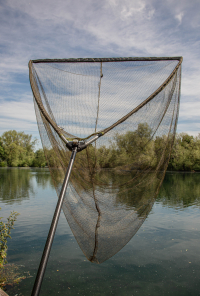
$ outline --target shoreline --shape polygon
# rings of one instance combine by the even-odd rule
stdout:
[[[20,169],[37,169],[35,168],[40,169],[48,169],[47,165],[46,167],[0,167],[0,169],[17,169],[15,168]],[[200,171],[193,171],[195,170],[190,171],[184,170],[186,171],[172,170],[166,170],[166,173],[200,173]],[[99,168],[99,172],[101,170],[109,171],[116,170],[116,168],[102,168],[100,170]],[[128,172],[132,171],[133,170],[128,170],[126,171]],[[127,170],[118,170],[119,171],[125,171]]]

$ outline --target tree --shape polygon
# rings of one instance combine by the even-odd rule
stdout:
[[[1,138],[3,150],[4,150],[4,157],[8,164],[8,166],[29,166],[31,165],[34,158],[34,151],[35,145],[37,141],[36,139],[32,140],[32,135],[25,134],[24,132],[18,132],[14,130],[11,130],[4,133],[3,134]]]
[[[118,155],[118,159],[121,160],[123,159],[124,164],[131,163],[134,168],[142,169],[147,166],[155,166],[155,161],[154,142],[149,140],[151,140],[152,132],[152,130],[148,125],[147,123],[140,123],[135,131],[128,131],[123,135],[118,135],[117,133],[115,138],[117,149]]]
[[[3,146],[2,140],[0,136],[0,159],[3,160],[5,159],[5,152]]]
[[[200,169],[200,138],[191,136],[185,133],[181,133],[176,135],[175,141],[170,160],[168,168],[172,170],[189,171],[195,170],[199,171]]]
[[[32,166],[35,167],[45,167],[46,165],[46,160],[43,149],[40,149],[35,152],[35,157],[32,163]]]
[[[0,167],[8,166],[7,165],[7,164],[5,160],[5,153],[1,137],[0,138]]]

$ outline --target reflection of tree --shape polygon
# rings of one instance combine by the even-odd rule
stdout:
[[[11,204],[15,202],[19,202],[25,199],[29,199],[31,193],[34,193],[33,186],[31,180],[33,176],[32,175],[29,169],[19,169],[15,168],[11,169],[5,169],[5,168],[0,170],[0,198],[4,201]]]
[[[35,170],[29,169],[7,168],[2,168],[0,171],[0,197],[4,202],[12,204],[17,202],[21,202],[22,200],[29,199],[30,195],[34,194],[34,188],[32,180],[35,178],[38,186],[44,188],[50,184],[52,185],[52,181],[48,169],[33,169]]]
[[[181,208],[188,207],[192,205],[200,205],[200,185],[199,181],[200,177],[200,174],[196,173],[167,173],[165,177],[164,181],[159,194],[158,196],[158,200],[162,202],[163,205],[167,205],[168,206]]]
[[[50,185],[54,188],[52,179],[49,173],[49,169],[38,168],[34,169],[35,175],[35,176],[37,184],[38,187],[42,187],[43,189]]]
[[[123,188],[117,192],[116,197],[116,202],[126,206],[138,212],[139,216],[145,217],[149,212],[148,210],[149,206],[155,199],[161,181],[159,177],[162,173],[149,172],[144,173],[141,174],[139,173],[132,174],[132,181],[129,186],[124,186],[127,188]],[[121,178],[124,176],[120,176],[117,178]],[[140,178],[140,182],[138,182],[138,178]]]

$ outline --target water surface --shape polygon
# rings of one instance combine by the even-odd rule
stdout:
[[[100,265],[89,262],[80,249],[68,225],[65,217],[62,212],[59,222],[46,271],[40,295],[120,295],[139,295],[144,296],[149,295],[153,296],[162,295],[182,296],[187,295],[200,295],[200,233],[200,173],[172,173],[168,172],[166,176],[156,201],[148,217],[135,235],[123,249],[114,256]],[[12,233],[12,239],[8,243],[8,261],[21,266],[21,272],[29,271],[32,277],[25,279],[16,287],[8,290],[9,295],[30,295],[48,232],[57,199],[48,169],[34,169],[0,168],[0,198],[1,216],[6,218],[13,209],[20,213]]]

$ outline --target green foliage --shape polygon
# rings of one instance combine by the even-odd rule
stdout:
[[[0,167],[6,167],[7,166],[7,162],[5,160],[5,153],[1,137],[0,138]]]
[[[0,147],[4,148],[3,149],[2,155],[3,153],[3,160],[6,160],[8,166],[14,167],[18,166],[23,167],[31,166],[34,158],[34,150],[37,140],[32,140],[32,135],[28,135],[23,132],[18,132],[14,130],[4,132],[1,138],[1,143]]]
[[[152,132],[150,128],[146,123],[138,124],[138,128],[134,131],[129,131],[123,135],[116,134],[114,143],[111,143],[110,147],[107,148],[104,146],[98,149],[98,165],[102,168],[112,168],[129,164],[130,169],[136,169],[155,168],[158,164],[163,155],[167,160],[170,155],[170,141],[167,140],[166,136],[158,136],[154,139],[151,139]],[[197,138],[184,133],[176,134],[175,142],[171,153],[171,157],[169,161],[168,170],[183,171],[200,171],[200,134]],[[162,171],[162,166],[160,168]]]
[[[119,166],[127,166],[128,163],[130,169],[144,169],[148,167],[155,168],[162,157],[163,152],[165,149],[165,158],[168,158],[170,149],[166,148],[166,136],[161,136],[151,140],[152,131],[147,123],[140,123],[135,131],[129,131],[123,135],[116,134],[113,141],[109,147],[103,146],[98,149],[91,145],[86,149],[90,149],[90,159],[88,159],[87,154],[85,150],[78,154],[76,158],[77,168],[81,159],[87,163],[89,169],[110,168],[115,168]],[[32,135],[27,135],[23,132],[17,132],[13,130],[4,133],[0,139],[0,167],[12,166],[25,167],[29,166],[38,167],[45,167],[47,164],[45,157],[46,154],[50,166],[57,168],[60,162],[57,154],[52,148],[51,150],[45,149],[45,155],[42,148],[34,152],[35,145],[38,140],[32,140]],[[189,171],[200,171],[200,134],[197,138],[184,133],[176,135],[174,146],[172,150],[169,162],[168,170]],[[61,151],[59,152],[64,155],[61,157],[67,161],[68,157],[66,152]]]
[[[10,287],[15,285],[22,281],[22,280],[30,277],[30,273],[28,272],[24,272],[21,270],[22,268],[14,264],[7,264],[3,267],[5,268],[0,269],[0,288],[5,289],[9,286]]]
[[[7,162],[5,161],[0,161],[0,167],[7,167]]]
[[[173,146],[171,157],[169,164],[168,169],[172,170],[185,171],[200,171],[200,136],[195,137],[187,135],[188,134],[182,133],[181,134],[177,134],[175,141],[174,148]]]
[[[134,131],[129,131],[123,135],[116,134],[114,138],[115,143],[111,143],[109,149],[104,146],[98,149],[98,163],[100,167],[108,168],[112,168],[129,164],[131,164],[131,169],[137,168],[142,169],[148,166],[153,167],[156,165],[156,160],[154,148],[154,141],[150,141],[152,132],[151,128],[150,128],[147,123],[138,124],[138,128]]]
[[[109,148],[109,149],[104,146],[100,147],[98,150],[97,155],[98,153],[97,159],[98,157],[98,167],[103,168],[111,168],[117,166],[117,162],[121,162],[120,161],[124,163],[125,161],[121,152],[121,160],[118,156],[119,153],[118,152],[116,149],[115,145],[111,145],[113,146]]]
[[[0,136],[0,159],[3,160],[5,159],[5,153],[3,145],[2,139]]]
[[[8,250],[7,243],[7,239],[12,237],[10,235],[12,229],[14,229],[14,224],[16,220],[19,213],[13,211],[7,219],[7,222],[5,223],[2,221],[2,217],[0,217],[0,268],[3,268],[4,264],[8,262],[6,260],[7,254],[7,248]]]
[[[31,166],[38,167],[46,167],[46,160],[44,154],[43,149],[40,149],[35,152],[34,151],[37,141],[36,139],[32,140],[32,135],[25,134],[24,132],[18,132],[14,130],[11,130],[4,133],[0,139],[0,167],[7,167],[5,166],[14,167],[27,167]]]
[[[36,151],[35,154],[34,161],[33,159],[32,166],[35,167],[45,167],[46,165],[46,161],[43,149],[40,149]]]
[[[119,135],[117,134],[115,138],[117,146],[119,150],[124,149],[125,149],[126,153],[132,157],[148,149],[147,144],[148,146],[149,139],[150,141],[152,131],[151,130],[147,123],[143,123],[145,124],[138,124],[138,126],[137,130],[133,131],[129,131],[125,134],[123,135]]]

